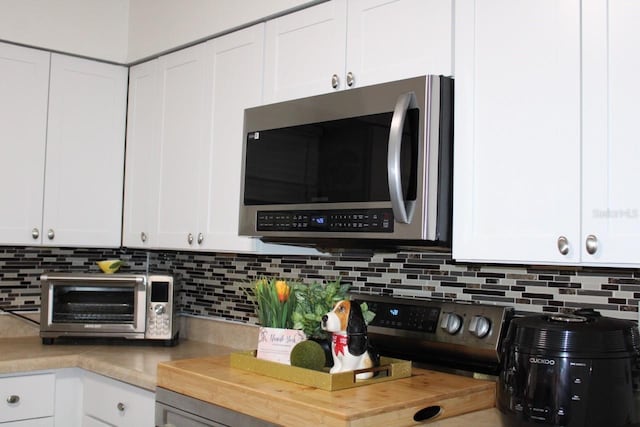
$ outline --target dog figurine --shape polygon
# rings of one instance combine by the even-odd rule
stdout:
[[[332,343],[331,347],[334,364],[329,372],[333,373],[370,368],[379,365],[379,355],[369,347],[367,332],[367,327],[360,307],[357,303],[347,300],[341,300],[336,303],[333,309],[322,317],[322,329],[332,333]],[[355,379],[367,379],[373,377],[373,372],[357,373]]]

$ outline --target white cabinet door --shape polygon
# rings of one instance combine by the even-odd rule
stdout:
[[[583,264],[640,264],[640,193],[637,188],[640,178],[640,145],[638,141],[638,100],[640,96],[640,81],[636,73],[640,67],[638,22],[640,18],[640,2],[629,0],[610,2],[599,0],[583,0],[583,147],[582,196],[583,200],[581,248]],[[587,249],[587,240],[591,243]]]
[[[40,424],[24,424],[27,425],[53,425],[53,419],[45,420],[44,417],[52,417],[54,413],[55,374],[51,373],[44,374],[24,375],[9,376],[0,378],[0,395],[2,398],[0,401],[0,424],[25,420],[30,419],[41,418]]]
[[[325,93],[346,87],[344,79],[346,44],[346,0],[332,0],[297,12],[268,21],[266,25],[264,88],[264,104]],[[338,82],[332,88],[332,78],[334,74]]]
[[[39,244],[41,240],[43,190],[46,138],[48,86],[50,54],[46,52],[0,43],[0,183],[0,244],[15,245]]]
[[[453,257],[458,260],[517,262],[575,263],[580,262],[580,72],[580,0],[463,0],[456,3],[455,66],[456,80]],[[568,252],[563,256],[556,245],[562,236],[568,241]]]
[[[43,243],[58,246],[82,246],[115,247],[120,246],[121,232],[125,120],[126,116],[127,68],[68,56],[52,54],[51,65],[43,224]]]
[[[357,87],[429,74],[439,74],[450,75],[452,71],[452,37],[453,9],[451,0],[349,0],[348,8],[346,72],[354,77],[353,86]]]
[[[110,425],[126,427],[154,426],[154,417],[155,394],[150,391],[99,375],[85,371],[83,381],[83,425],[92,426]],[[95,422],[96,420],[106,423]]]
[[[200,157],[202,174],[200,180],[204,184],[208,183],[205,207],[201,211],[199,232],[205,233],[201,248],[210,250],[233,251],[253,251],[255,247],[255,239],[238,236],[238,215],[240,196],[244,108],[259,105],[262,98],[262,86],[264,23],[255,26],[214,39],[207,43],[208,78],[207,85],[210,129],[208,150]]]
[[[197,215],[201,190],[205,184],[200,181],[199,164],[203,146],[208,143],[206,136],[207,125],[205,111],[205,44],[201,44],[164,56],[160,58],[161,105],[159,137],[160,149],[159,193],[157,213],[157,246],[162,248],[185,249],[197,247]]]
[[[160,154],[159,135],[161,93],[159,59],[130,67],[129,86],[124,199],[123,232],[123,246],[143,248],[155,246],[156,241],[157,208],[159,189],[159,174]]]

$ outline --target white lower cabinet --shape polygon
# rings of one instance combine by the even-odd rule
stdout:
[[[18,375],[0,377],[0,424],[8,426],[53,426],[55,383],[55,373],[43,373],[42,374]]]
[[[52,371],[23,373],[0,376],[0,427],[91,427],[102,426],[133,427],[154,426],[155,393],[138,387],[77,368],[71,368]]]
[[[149,426],[154,425],[154,414],[155,396],[153,392],[96,374],[85,372],[83,380],[83,419],[82,426],[99,426],[110,425],[126,427]]]

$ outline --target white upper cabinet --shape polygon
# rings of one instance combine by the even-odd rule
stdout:
[[[43,222],[43,243],[58,246],[81,246],[116,247],[121,245],[122,192],[124,165],[124,145],[127,87],[127,68],[78,58],[52,54],[50,84]]]
[[[310,249],[264,244],[258,239],[238,236],[238,213],[240,197],[244,109],[261,104],[264,48],[264,24],[259,24],[136,66],[131,68],[128,122],[123,245],[133,247],[218,251],[223,252],[318,253]]]
[[[126,90],[127,68],[5,44],[0,44],[0,177],[4,183],[0,191],[3,201],[0,211],[0,244],[116,247],[120,245]]]
[[[50,54],[46,52],[0,43],[0,183],[0,198],[0,244],[28,245],[40,242],[42,219],[43,187],[45,164],[48,86]]]
[[[637,251],[640,234],[640,195],[633,187],[640,179],[640,171],[634,163],[640,152],[635,135],[635,104],[640,94],[640,85],[633,71],[640,65],[636,52],[640,38],[635,30],[640,13],[640,6],[635,1],[557,0],[465,0],[456,3],[456,64],[454,216],[453,257],[458,260],[558,264],[626,265],[639,263]]]
[[[202,240],[202,235],[198,228],[197,220],[199,211],[206,208],[202,203],[201,195],[206,183],[201,181],[202,174],[201,166],[209,167],[200,159],[208,142],[205,134],[208,128],[205,111],[207,94],[206,88],[205,44],[199,44],[192,47],[169,54],[160,58],[160,80],[161,106],[158,138],[160,150],[159,171],[159,191],[157,210],[157,246],[163,248],[184,249],[195,248]]]
[[[354,87],[363,86],[428,74],[452,75],[452,39],[453,9],[451,0],[348,0],[346,70],[347,80],[350,76]]]
[[[159,60],[154,60],[131,67],[129,75],[129,86],[127,132],[127,144],[125,170],[125,183],[123,229],[123,245],[131,247],[154,247],[156,238],[157,218],[157,208],[159,189],[159,172],[160,152],[158,140],[160,107],[161,103]]]
[[[264,102],[268,103],[320,94],[343,89],[362,86],[426,74],[450,74],[452,53],[452,2],[448,0],[332,0],[267,22],[265,50],[265,89]]]
[[[505,262],[577,262],[580,256],[576,243],[580,232],[580,1],[532,0],[463,0],[456,4],[454,191],[453,257],[458,260],[475,260]],[[564,256],[556,247],[564,237],[569,243],[569,252]]]
[[[640,182],[640,145],[638,141],[638,100],[640,96],[640,81],[636,72],[640,67],[640,34],[637,27],[640,20],[640,2],[632,0],[619,0],[608,2],[601,0],[583,0],[583,77],[582,190],[582,232],[580,242],[583,263],[596,265],[600,264],[615,265],[640,264],[640,192],[637,187]]]
[[[259,105],[262,98],[262,87],[264,24],[259,24],[250,28],[232,33],[209,41],[206,46],[207,70],[207,119],[210,124],[208,150],[200,159],[203,164],[201,168],[201,182],[206,185],[206,204],[200,212],[199,224],[199,232],[204,234],[202,248],[209,250],[234,251],[254,251],[256,239],[238,236],[238,212],[240,200],[240,191],[244,108]]]

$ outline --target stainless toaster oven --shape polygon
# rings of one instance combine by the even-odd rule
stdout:
[[[173,276],[154,274],[112,274],[45,273],[41,277],[41,312],[40,335],[44,344],[52,344],[57,337],[91,337],[160,340],[169,345],[177,344],[179,331],[175,308],[176,290]]]

